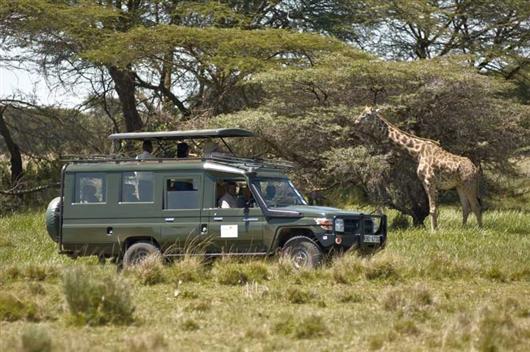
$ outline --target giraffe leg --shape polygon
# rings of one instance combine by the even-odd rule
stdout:
[[[471,210],[470,209],[470,205],[466,195],[462,187],[458,186],[456,189],[458,193],[462,207],[463,211],[463,225],[466,225],[469,214]]]
[[[426,192],[428,197],[429,205],[429,211],[431,218],[431,231],[435,231],[437,227],[437,219],[438,215],[437,210],[437,191],[435,186],[428,180],[424,180],[423,183]]]
[[[480,204],[478,199],[478,195],[476,190],[477,188],[475,184],[474,183],[470,183],[465,185],[465,187],[464,191],[468,200],[472,210],[477,219],[477,224],[478,222],[479,227],[482,227],[482,217]]]

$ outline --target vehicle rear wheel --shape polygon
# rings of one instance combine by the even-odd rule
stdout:
[[[157,247],[150,243],[146,242],[138,242],[128,247],[123,257],[122,265],[125,268],[139,264],[148,257],[154,255],[160,255],[160,251]]]
[[[307,268],[314,268],[321,264],[323,258],[323,254],[321,249],[314,241],[307,237],[303,236],[297,236],[288,240],[283,247],[282,252],[282,256],[288,259],[296,269]]]

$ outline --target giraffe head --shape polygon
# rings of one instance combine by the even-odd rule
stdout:
[[[367,134],[374,137],[379,138],[383,138],[387,136],[388,131],[388,127],[384,121],[379,117],[379,110],[372,107],[366,107],[365,109],[354,122],[354,126],[360,133]]]

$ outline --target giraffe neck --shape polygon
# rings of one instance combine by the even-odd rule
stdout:
[[[401,148],[405,150],[415,159],[419,158],[422,147],[424,145],[428,142],[417,137],[411,135],[388,123],[387,122],[388,132],[388,139],[393,143]]]

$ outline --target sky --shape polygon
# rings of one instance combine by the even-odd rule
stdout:
[[[58,86],[51,88],[46,82],[45,78],[40,74],[36,72],[31,72],[23,68],[8,67],[0,65],[0,99],[11,98],[25,96],[25,97],[34,96],[38,102],[44,105],[59,105],[65,107],[72,107],[82,102],[81,93]]]

